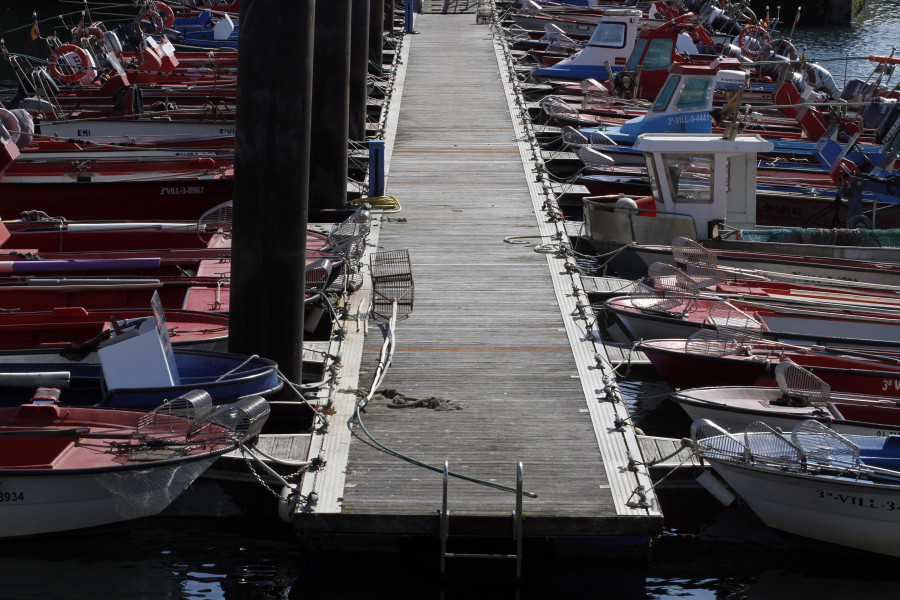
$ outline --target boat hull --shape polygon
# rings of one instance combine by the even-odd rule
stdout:
[[[771,359],[762,355],[752,360],[745,357],[705,355],[684,352],[685,340],[652,340],[641,344],[638,349],[646,355],[654,367],[670,386],[677,389],[712,386],[776,386],[774,368],[780,359],[780,352],[774,351]],[[900,398],[900,368],[877,370],[868,365],[847,361],[838,366],[829,366],[813,357],[792,354],[785,359],[798,364],[824,381],[835,391],[851,392]]]
[[[846,483],[834,478],[824,479],[792,473],[756,470],[739,465],[710,459],[716,472],[742,497],[757,516],[770,527],[803,537],[900,558],[900,491],[897,487],[859,481]]]
[[[852,401],[843,404],[837,396],[833,404],[853,415],[867,420],[851,420],[836,418],[829,408],[822,406],[790,406],[772,403],[782,395],[779,389],[759,387],[729,387],[723,386],[688,389],[674,394],[671,398],[682,407],[692,420],[706,419],[731,432],[743,432],[754,422],[761,421],[772,427],[787,431],[793,430],[799,423],[807,419],[819,420],[843,435],[854,435],[884,437],[891,435],[900,435],[900,425],[896,406],[880,405],[853,405]]]
[[[180,383],[161,387],[151,387],[107,389],[103,381],[101,364],[97,362],[80,362],[68,360],[55,352],[27,352],[3,355],[0,365],[0,376],[27,373],[68,373],[69,387],[62,390],[60,404],[68,406],[94,406],[144,410],[153,408],[166,401],[196,389],[202,389],[209,393],[214,404],[226,404],[242,397],[256,395],[266,398],[282,388],[276,363],[267,359],[226,353],[179,349],[174,352],[175,363]],[[29,384],[21,387],[4,386],[0,405],[13,406],[28,402],[33,394],[35,385]]]
[[[25,211],[39,210],[54,216],[62,216],[69,220],[195,220],[206,211],[233,198],[233,177],[209,178],[168,178],[162,179],[107,182],[1,182],[0,217],[17,218]]]
[[[145,467],[102,470],[98,472],[47,472],[0,470],[0,498],[7,500],[0,503],[0,537],[15,537],[59,532],[98,526],[155,515],[163,510],[216,460],[229,447],[212,454],[172,462],[164,465],[157,462]]]

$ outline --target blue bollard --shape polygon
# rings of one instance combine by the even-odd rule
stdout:
[[[414,29],[415,0],[405,0],[405,25],[404,29],[405,33],[416,33]]]
[[[384,196],[385,182],[385,142],[382,140],[371,140],[368,142],[369,152],[369,189],[368,193],[369,197],[377,197]]]

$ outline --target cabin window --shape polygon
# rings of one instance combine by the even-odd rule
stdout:
[[[713,203],[713,168],[714,160],[712,155],[706,156],[688,156],[684,154],[662,153],[662,159],[665,170],[664,176],[668,182],[670,193],[676,205],[680,203],[705,204]]]
[[[680,77],[672,75],[668,78],[663,88],[659,93],[655,102],[652,108],[653,112],[664,112],[666,109],[673,94],[681,79]]]
[[[624,48],[626,39],[626,23],[601,23],[598,27],[598,29],[592,37],[589,44],[591,46],[610,48]]]
[[[650,44],[645,55],[642,65],[642,70],[649,70],[668,69],[672,63],[672,57],[674,42],[672,39],[653,39]]]
[[[634,49],[629,57],[624,70],[634,72],[636,69],[644,52],[647,42],[647,38],[642,38],[637,41]]]
[[[676,104],[676,108],[681,109],[702,108],[707,105],[708,95],[710,84],[709,79],[688,79],[684,84],[683,88]]]

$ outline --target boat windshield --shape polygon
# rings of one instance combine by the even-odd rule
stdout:
[[[674,44],[674,40],[669,38],[657,39],[652,40],[646,52],[642,64],[642,70],[651,70],[668,69],[672,63],[672,56]]]
[[[666,173],[663,175],[668,182],[670,194],[677,207],[677,203],[706,204],[713,203],[713,171],[714,159],[713,155],[701,156],[689,156],[678,153],[663,153],[661,156]]]
[[[601,22],[591,39],[588,45],[593,47],[616,48],[624,48],[626,39],[626,24],[622,22]]]
[[[652,111],[657,112],[664,112],[667,108],[673,94],[681,79],[679,76],[675,76],[673,75],[668,78],[663,88],[659,93],[655,102],[652,108]]]
[[[698,79],[695,78],[685,81],[683,88],[676,104],[676,108],[680,109],[701,108],[707,106],[708,94],[710,87],[710,81],[708,78]]]
[[[647,44],[647,38],[640,38],[637,42],[623,70],[634,72],[639,64]]]

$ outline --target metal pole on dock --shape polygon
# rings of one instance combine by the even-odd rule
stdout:
[[[351,0],[330,0],[315,12],[315,49],[313,61],[313,93],[312,110],[315,117],[312,121],[310,162],[309,208],[312,213],[318,210],[342,210],[347,206],[349,120],[350,43],[351,21]]]
[[[261,355],[276,361],[283,374],[292,381],[301,382],[304,323],[306,237],[308,218],[310,137],[315,0],[243,0],[241,4],[237,103],[241,107],[236,120],[234,193],[229,348],[232,352]],[[284,52],[284,39],[291,39],[291,60],[272,60]]]
[[[383,57],[385,8],[384,4],[384,0],[370,0],[369,29],[368,36],[369,56],[369,60],[378,67],[379,71],[373,74],[382,75],[380,70],[383,66]]]
[[[366,138],[366,126],[368,91],[367,81],[368,77],[369,45],[369,2],[363,1],[353,3],[352,9],[350,43],[350,92],[349,115],[349,139],[363,142]]]

